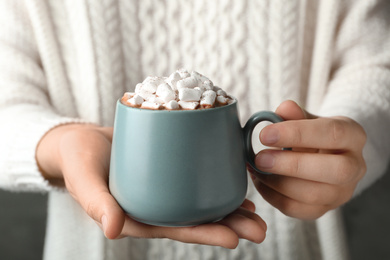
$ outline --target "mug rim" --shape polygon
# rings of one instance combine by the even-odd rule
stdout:
[[[180,109],[174,110],[162,109],[164,110],[156,109],[150,109],[135,107],[128,106],[122,103],[120,97],[117,101],[117,103],[124,107],[128,109],[140,111],[159,113],[165,113],[163,112],[174,113],[198,113],[210,111],[214,111],[228,108],[228,107],[236,105],[238,102],[237,98],[233,96],[229,95],[229,97],[233,99],[233,102],[229,104],[218,107],[211,108],[205,109],[192,109],[194,110],[186,109]]]

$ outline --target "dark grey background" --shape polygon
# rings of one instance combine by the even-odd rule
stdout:
[[[361,195],[350,202],[344,208],[344,216],[351,254],[352,260],[383,259],[390,259],[390,171],[388,170],[386,175],[368,190]],[[45,230],[46,202],[47,197],[43,194],[25,193],[12,193],[0,190],[0,260],[17,260],[22,259],[37,260],[42,258],[44,235]]]

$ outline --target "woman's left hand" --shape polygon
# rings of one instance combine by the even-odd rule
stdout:
[[[253,169],[249,169],[256,187],[263,198],[286,215],[301,219],[316,219],[328,211],[338,207],[350,200],[357,185],[366,172],[366,167],[362,152],[366,139],[365,131],[358,123],[346,117],[339,117],[323,118],[314,116],[301,109],[294,101],[284,101],[275,112],[287,121],[266,126],[260,133],[260,141],[265,145],[278,148],[291,147],[293,151],[283,150],[274,150],[268,149],[260,151],[255,160],[255,164],[258,169],[275,174],[268,175],[262,174],[253,174]]]

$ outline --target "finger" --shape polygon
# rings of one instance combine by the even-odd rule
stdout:
[[[240,209],[239,213],[247,217],[248,218],[250,218],[257,222],[257,223],[261,225],[262,228],[266,233],[267,229],[267,225],[265,221],[257,214],[253,212],[247,210],[241,209]]]
[[[336,150],[347,150],[353,148],[358,148],[363,147],[365,140],[364,130],[356,123],[352,123],[352,120],[346,120],[331,118],[317,118],[319,119],[285,121],[280,123],[269,125],[262,130],[260,134],[260,141],[265,145],[277,147],[289,147],[312,148]]]
[[[257,215],[247,210],[241,208],[237,210],[219,222],[219,223],[224,225],[228,227],[232,230],[237,234],[239,238],[243,238],[256,243],[260,243],[264,241],[266,232],[266,225],[264,221]]]
[[[310,205],[315,205],[332,206],[336,207],[348,201],[353,193],[353,189],[348,188],[343,186],[343,190],[338,186],[322,183],[311,181],[290,177],[282,176],[274,174],[272,175],[262,175],[258,176],[259,180],[264,184],[269,187],[281,194],[289,198],[302,203]]]
[[[79,187],[74,187],[75,185],[70,189],[69,189],[72,195],[79,203],[89,216],[97,222],[99,222],[106,237],[110,239],[114,239],[119,236],[123,227],[125,219],[125,214],[116,201],[109,192],[104,183],[100,184],[98,180],[89,179],[91,186],[87,185],[83,186],[85,187],[84,193]],[[80,178],[81,181],[84,178]]]
[[[77,133],[77,135],[69,136],[69,142],[65,139],[63,145],[66,146],[72,139],[73,145],[68,149],[65,147],[64,151],[75,151],[71,153],[64,152],[62,157],[65,162],[62,168],[66,187],[70,193],[79,203],[87,213],[91,217],[96,221],[101,223],[105,234],[109,238],[116,238],[121,232],[125,220],[125,216],[123,211],[111,195],[108,189],[108,176],[109,154],[111,143],[106,139],[101,137],[101,133],[88,131],[84,134]],[[95,144],[91,149],[89,146],[76,147],[74,143],[82,143],[82,141]],[[100,151],[98,154],[96,149]]]
[[[125,223],[122,233],[123,235],[142,238],[167,238],[187,243],[201,244],[208,245],[219,246],[232,249],[237,247],[239,241],[236,233],[228,227],[217,223],[206,224],[190,227],[167,227],[153,226],[140,223],[127,217]]]
[[[242,203],[240,207],[244,208],[250,211],[251,212],[255,212],[256,208],[255,204],[251,201],[247,199],[245,199],[243,203]]]
[[[304,220],[312,220],[316,219],[320,217],[332,208],[327,206],[317,205],[309,205],[292,199],[285,196],[281,194],[264,184],[259,180],[255,180],[255,185],[261,196],[273,206],[279,210],[284,214],[288,216]]]
[[[313,119],[318,117],[309,113],[300,107],[296,102],[289,100],[287,100],[280,104],[278,108],[277,108],[275,112],[279,115],[285,120],[290,120],[309,119]]]
[[[348,154],[330,154],[308,153],[302,153],[290,151],[270,150],[263,150],[255,157],[255,165],[261,170],[280,175],[293,177],[312,181],[338,185],[345,185],[354,182],[363,176],[364,167],[360,165],[360,161]]]

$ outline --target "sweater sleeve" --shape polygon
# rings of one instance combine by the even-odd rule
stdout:
[[[57,125],[80,121],[77,119],[64,117],[59,115],[51,106],[46,84],[45,73],[42,67],[33,32],[23,1],[8,0],[0,2],[0,50],[0,145],[0,188],[17,191],[46,191],[54,189],[41,175],[36,162],[35,155],[37,145],[46,132]]]
[[[390,158],[390,143],[389,139],[390,127],[390,11],[390,1],[385,0],[367,1],[345,1],[341,14],[341,19],[337,31],[334,45],[333,62],[329,88],[320,111],[320,115],[327,116],[342,115],[350,117],[362,125],[367,134],[367,142],[364,148],[363,153],[367,166],[367,171],[365,176],[358,185],[355,195],[360,193],[384,174]]]

